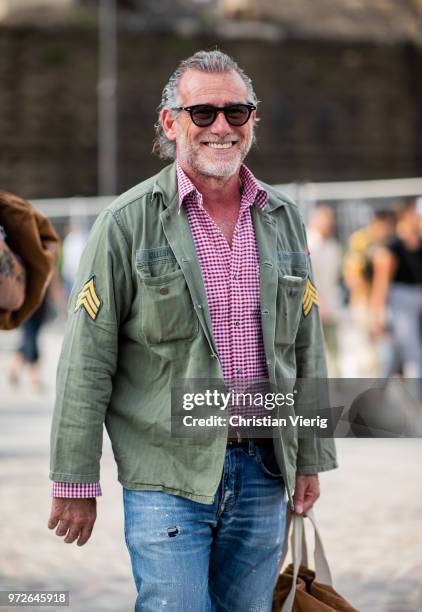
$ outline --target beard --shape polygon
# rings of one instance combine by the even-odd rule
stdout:
[[[201,175],[218,179],[226,179],[231,177],[236,174],[254,142],[254,131],[252,130],[248,136],[238,141],[233,147],[231,154],[227,159],[215,160],[211,159],[206,155],[205,144],[188,142],[183,131],[179,136],[177,140],[177,152],[181,160],[191,167],[194,172]],[[210,137],[210,141],[218,143],[228,142],[227,138],[221,141]]]

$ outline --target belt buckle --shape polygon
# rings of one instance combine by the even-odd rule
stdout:
[[[236,431],[236,439],[232,439],[228,440],[227,445],[228,446],[239,446],[248,442],[248,437],[242,436],[242,434],[238,431]]]

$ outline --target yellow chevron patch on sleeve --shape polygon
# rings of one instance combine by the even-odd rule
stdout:
[[[318,299],[316,287],[313,284],[308,277],[302,301],[303,309],[304,316],[306,316],[310,313],[313,306],[318,306]]]
[[[93,275],[85,284],[80,292],[77,297],[76,304],[74,311],[75,312],[81,309],[85,309],[84,310],[94,322],[102,305],[102,302],[97,293],[95,287],[95,275]]]

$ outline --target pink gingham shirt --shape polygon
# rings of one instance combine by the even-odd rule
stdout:
[[[242,184],[240,209],[231,248],[220,229],[204,208],[202,196],[177,163],[177,176],[179,195],[179,212],[181,205],[185,206],[203,278],[213,330],[213,336],[225,380],[242,379],[260,379],[267,377],[266,360],[262,335],[260,310],[259,258],[251,214],[251,206],[256,205],[264,209],[268,200],[268,195],[245,165],[240,166],[240,179]],[[102,495],[99,482],[87,483],[71,483],[53,482],[53,497],[93,497]]]

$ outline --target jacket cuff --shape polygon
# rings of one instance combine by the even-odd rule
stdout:
[[[339,467],[337,461],[332,461],[321,464],[317,465],[297,465],[296,469],[296,473],[302,475],[309,475],[331,470]]]

